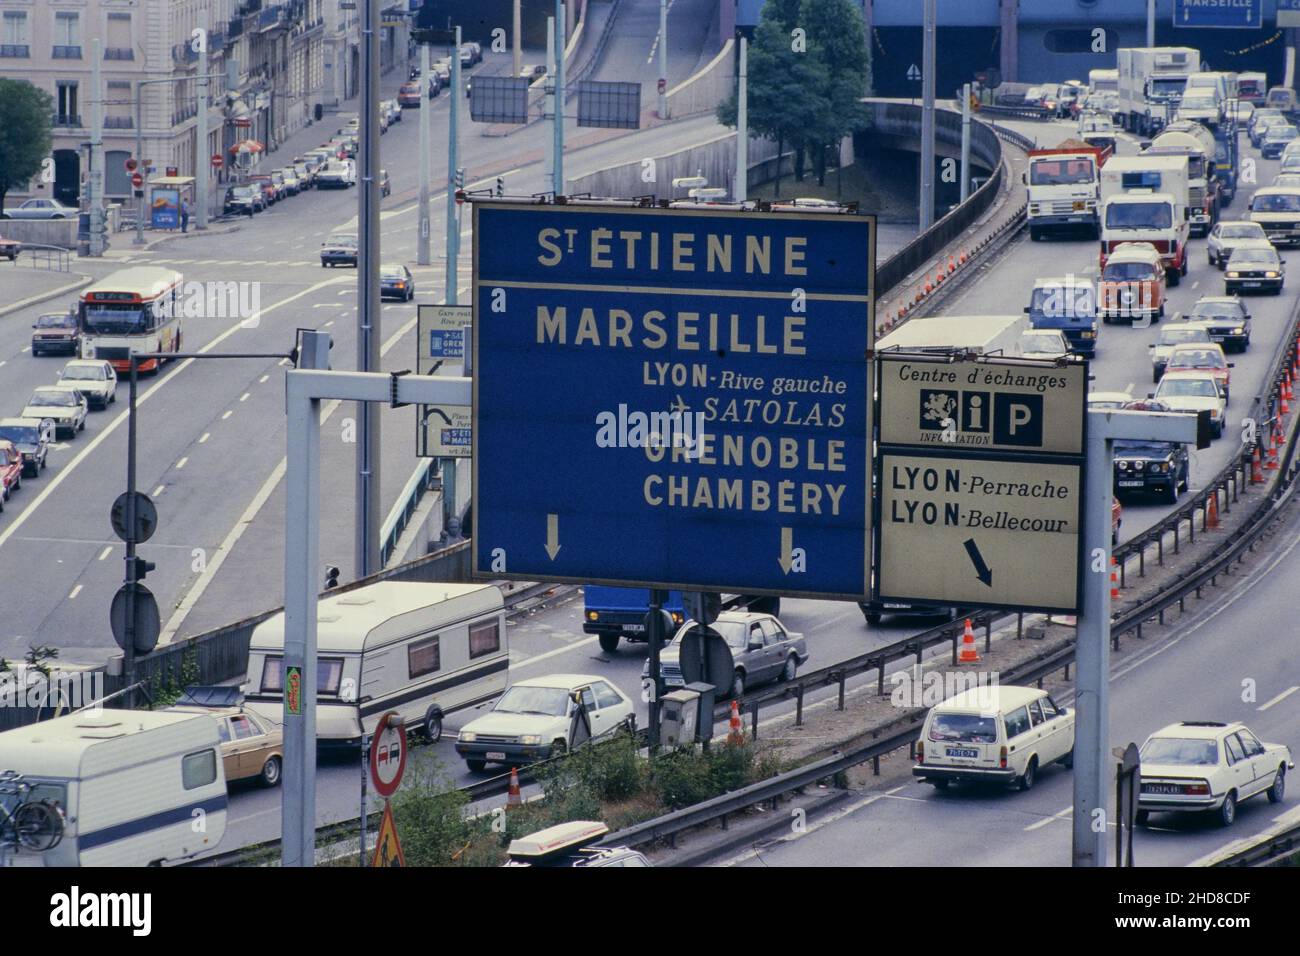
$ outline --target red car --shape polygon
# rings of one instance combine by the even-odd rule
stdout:
[[[22,247],[22,243],[0,237],[0,257],[7,257],[11,262],[16,259]]]
[[[0,511],[3,511],[3,503],[10,497],[12,493],[20,488],[23,468],[23,462],[21,454],[12,442],[5,440],[0,440]]]
[[[421,85],[418,79],[402,83],[397,96],[399,105],[403,108],[413,107],[418,109],[422,104]]]

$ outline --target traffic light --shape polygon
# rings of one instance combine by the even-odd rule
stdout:
[[[499,198],[504,196],[504,189],[505,185],[503,176],[496,177],[495,196]]]
[[[324,589],[326,590],[331,589],[337,586],[340,571],[338,567],[334,566],[326,566]]]
[[[465,169],[462,167],[458,167],[455,172],[455,187],[459,190],[463,189],[465,184]]]
[[[129,570],[132,576],[132,580],[137,583],[145,579],[146,575],[156,568],[156,564],[146,560],[136,555]]]

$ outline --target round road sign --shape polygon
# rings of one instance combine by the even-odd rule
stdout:
[[[377,792],[385,798],[391,797],[399,787],[407,759],[407,740],[404,726],[395,720],[397,713],[389,711],[380,718],[370,745],[370,765],[371,777]]]
[[[148,542],[158,524],[156,508],[151,499],[143,493],[136,491],[135,496],[135,523],[134,536],[131,535],[127,522],[128,493],[123,492],[115,500],[110,511],[110,521],[115,532],[122,541],[134,540],[138,543]]]
[[[126,159],[124,168],[129,172],[133,172],[137,169],[138,161],[133,157]]]
[[[211,166],[215,169],[221,169],[224,163],[224,159],[220,153],[214,153],[210,158]]]
[[[133,645],[135,654],[147,654],[155,648],[160,634],[160,613],[156,598],[144,584],[137,583],[134,606],[134,636]],[[110,609],[110,624],[113,635],[119,647],[126,649],[126,630],[128,596],[131,585],[123,584],[114,596]]]
[[[144,180],[142,174],[138,172],[132,173],[131,180],[132,186],[138,189],[142,187]]]

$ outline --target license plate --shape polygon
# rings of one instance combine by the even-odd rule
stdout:
[[[1118,487],[1125,488],[1138,488],[1143,486],[1144,482],[1140,480],[1125,480],[1117,482]]]
[[[506,756],[504,752],[487,752],[484,757],[489,760],[504,760]]]
[[[1182,787],[1178,785],[1166,784],[1149,784],[1142,787],[1143,792],[1149,793],[1171,795],[1181,795],[1183,791]]]
[[[979,751],[972,749],[946,748],[946,755],[950,757],[976,759],[979,755]]]
[[[1261,283],[1256,281],[1248,281],[1243,283],[1243,287],[1248,288],[1256,288],[1261,286]]]
[[[645,630],[644,625],[633,624],[631,625],[626,625],[624,630],[634,633],[640,633]]]

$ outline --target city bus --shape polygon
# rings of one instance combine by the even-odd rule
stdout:
[[[167,268],[144,266],[120,270],[82,290],[78,307],[78,323],[81,334],[81,358],[108,360],[118,372],[129,372],[131,353],[178,352],[182,348],[181,311],[177,306],[184,282],[181,273]],[[139,362],[139,371],[157,371],[159,360],[150,359]]]

